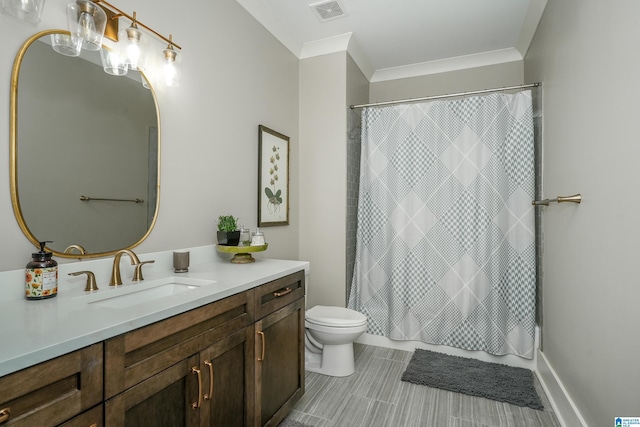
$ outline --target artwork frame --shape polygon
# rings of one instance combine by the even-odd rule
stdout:
[[[290,142],[289,137],[260,124],[259,127],[258,166],[258,227],[289,225],[289,164]]]

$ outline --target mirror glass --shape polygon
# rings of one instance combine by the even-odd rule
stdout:
[[[144,241],[154,225],[158,207],[159,173],[159,118],[155,94],[141,72],[131,70],[124,76],[112,76],[103,71],[99,52],[83,51],[79,57],[69,57],[56,53],[50,46],[51,33],[66,33],[57,30],[39,33],[25,43],[16,57],[11,82],[11,139],[10,162],[12,203],[17,220],[26,236],[35,244],[40,241],[54,241],[46,246],[58,256],[78,257],[79,249],[71,249],[72,245],[83,248],[87,257],[105,256],[124,248],[131,248]],[[63,254],[68,249],[72,254]]]

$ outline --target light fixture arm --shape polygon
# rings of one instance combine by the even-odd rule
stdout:
[[[166,49],[168,50],[172,50],[173,52],[173,47],[175,46],[179,48],[181,47],[175,45],[172,39],[172,34],[169,35],[168,45]],[[175,59],[175,53],[173,56],[173,59]]]
[[[125,17],[134,23],[144,28],[155,35],[161,39],[165,41],[175,48],[182,49],[182,47],[173,42],[171,38],[167,38],[157,32],[151,28],[145,25],[136,18],[129,15],[120,9],[115,6],[104,0],[93,0],[94,3],[104,5],[113,11],[117,12],[121,16]]]
[[[131,27],[136,29],[138,28],[137,21],[136,13],[134,10],[133,15]]]

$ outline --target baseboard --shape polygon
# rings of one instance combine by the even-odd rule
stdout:
[[[562,427],[588,427],[587,424],[563,385],[543,353],[538,350],[536,375],[537,375],[544,390]]]

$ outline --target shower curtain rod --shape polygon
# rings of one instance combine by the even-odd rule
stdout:
[[[425,97],[393,101],[387,101],[374,103],[355,105],[350,105],[349,108],[352,109],[370,107],[406,103],[415,102],[438,99],[448,98],[487,93],[504,91],[518,89],[523,89],[542,86],[540,82],[535,83],[506,87],[465,92],[450,94],[430,96]]]

